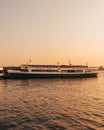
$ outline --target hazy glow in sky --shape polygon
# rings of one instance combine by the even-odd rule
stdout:
[[[57,64],[58,61],[61,64],[68,64],[68,59],[70,59],[73,64],[81,64],[86,65],[87,61],[91,65],[104,65],[104,0],[0,0],[0,65],[19,65],[25,63],[30,59],[32,60],[32,64]]]

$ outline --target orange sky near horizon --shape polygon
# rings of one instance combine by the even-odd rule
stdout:
[[[31,64],[57,64],[58,61],[61,64],[68,64],[69,59],[72,64],[79,64],[86,65],[87,63],[90,65],[104,65],[104,0],[0,0],[0,66],[9,65],[19,65],[27,63],[30,58],[32,60]]]

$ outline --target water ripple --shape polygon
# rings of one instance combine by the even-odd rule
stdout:
[[[0,130],[41,130],[39,129],[46,130],[104,130],[104,73],[103,72],[99,78],[81,79],[49,79],[15,80],[0,80]]]

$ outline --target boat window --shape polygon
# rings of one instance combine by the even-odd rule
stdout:
[[[76,70],[76,72],[83,72],[83,70]]]
[[[36,70],[31,70],[31,72],[58,72],[58,70],[44,70],[34,69]]]
[[[75,70],[67,70],[67,72],[75,72]]]
[[[3,73],[3,70],[0,70],[0,73]]]
[[[28,72],[28,70],[26,69],[21,69],[22,72]]]

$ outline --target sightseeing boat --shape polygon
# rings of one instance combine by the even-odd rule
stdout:
[[[88,67],[89,66],[73,65],[21,65],[21,67],[20,68],[15,70],[13,69],[7,69],[4,73],[4,77],[2,78],[17,79],[21,79],[36,78],[78,78],[93,77],[97,77],[97,72],[95,71],[91,71],[93,70]]]

